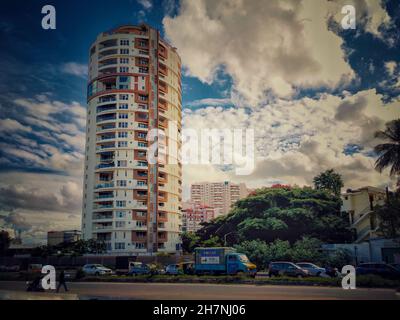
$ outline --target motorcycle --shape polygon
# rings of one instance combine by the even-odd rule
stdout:
[[[42,277],[38,277],[31,281],[27,281],[26,283],[27,287],[26,291],[31,292],[43,292],[45,291],[43,287],[42,286],[42,282],[41,284]]]

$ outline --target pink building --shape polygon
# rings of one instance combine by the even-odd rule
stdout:
[[[201,228],[201,223],[210,221],[218,216],[219,210],[205,205],[196,204],[192,203],[187,203],[183,205],[182,216],[182,231],[187,232],[195,232]]]

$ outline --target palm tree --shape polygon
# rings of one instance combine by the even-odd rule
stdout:
[[[378,158],[375,163],[375,168],[380,172],[391,165],[390,176],[400,175],[400,118],[386,123],[386,129],[383,131],[379,131],[375,133],[375,137],[387,140],[387,142],[375,146],[374,151],[378,154]]]

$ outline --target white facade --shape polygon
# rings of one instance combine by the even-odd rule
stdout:
[[[383,205],[386,198],[386,194],[385,190],[369,186],[353,190],[349,190],[341,195],[343,204],[342,205],[341,211],[349,214],[349,221],[352,229],[355,230],[356,236],[356,242],[361,242],[377,236],[378,226],[378,222],[372,214],[373,210],[376,205]]]
[[[196,183],[191,185],[191,197],[190,201],[196,204],[206,205],[214,208],[218,210],[221,215],[225,215],[228,214],[233,205],[240,199],[245,198],[249,193],[248,189],[244,183],[236,184],[226,181],[224,182],[219,182],[209,183],[211,182]]]

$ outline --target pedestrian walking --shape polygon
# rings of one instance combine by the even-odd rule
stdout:
[[[57,293],[58,293],[60,288],[63,284],[64,287],[64,289],[67,293],[68,290],[65,279],[65,274],[64,270],[62,270],[59,276],[59,283],[57,289]]]

